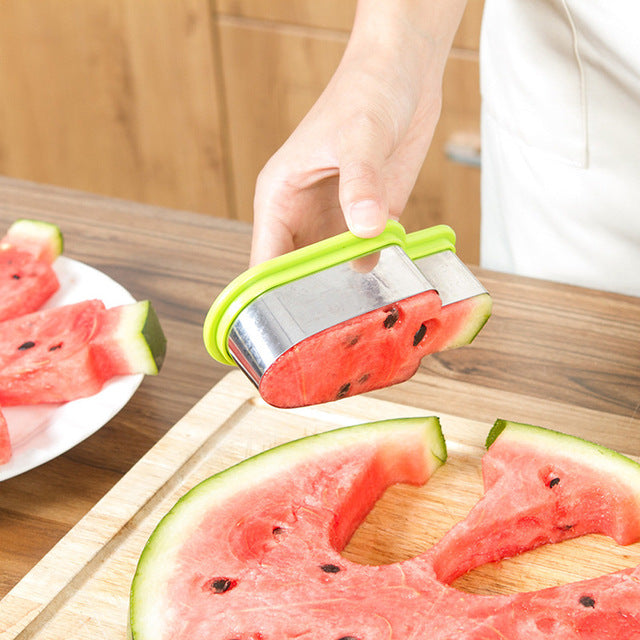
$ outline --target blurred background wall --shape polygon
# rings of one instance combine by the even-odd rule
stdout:
[[[344,49],[355,12],[355,0],[40,0],[0,0],[0,174],[153,204],[189,210],[251,222],[254,181],[263,164],[282,143],[317,98],[336,67]],[[478,50],[482,0],[470,0],[445,72],[443,113],[432,146],[402,221],[409,231],[444,222],[453,226],[458,235],[458,252],[464,260],[477,264],[480,205]]]

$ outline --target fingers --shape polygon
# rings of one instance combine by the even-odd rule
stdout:
[[[290,252],[296,248],[294,242],[292,234],[288,228],[281,224],[279,220],[274,218],[267,221],[267,225],[263,224],[254,224],[249,265],[251,267],[280,255]]]
[[[339,201],[349,229],[357,236],[366,238],[375,236],[383,232],[389,213],[389,207],[387,193],[382,173],[384,162],[391,147],[393,134],[378,119],[367,116],[349,123],[340,137],[338,164],[340,173],[339,186]]]
[[[278,192],[282,189],[281,182],[270,169],[270,165],[268,163],[263,169],[257,179],[254,197],[254,219],[251,250],[249,264],[252,266],[295,249],[293,234],[291,230],[283,221],[280,215],[282,208],[279,204]]]
[[[381,100],[366,100],[367,109],[358,109],[342,119],[336,117],[333,110],[326,112],[316,109],[315,117],[304,122],[265,166],[258,177],[254,202],[254,230],[250,262],[251,266],[336,233],[346,226],[356,235],[365,238],[375,237],[384,230],[389,214],[389,203],[383,168],[396,144],[395,117],[381,117],[390,110],[380,106]]]

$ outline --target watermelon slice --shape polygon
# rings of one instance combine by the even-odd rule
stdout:
[[[429,354],[470,343],[490,317],[492,304],[489,294],[484,293],[443,306],[436,290],[430,290],[343,322],[318,333],[293,346],[278,358],[263,375],[258,388],[263,399],[274,406],[288,408],[317,404],[385,387],[405,381],[415,374],[423,357]]]
[[[97,393],[107,380],[115,376],[137,373],[156,374],[161,366],[166,348],[166,341],[156,314],[148,300],[107,309],[100,300],[89,300],[73,304],[39,311],[0,323],[0,403],[7,406],[14,405],[64,402]]]
[[[526,425],[497,421],[483,463],[486,493],[469,515],[426,553],[405,562],[370,567],[349,561],[339,553],[374,501],[393,482],[423,483],[446,458],[446,450],[436,417],[382,422],[335,430],[289,443],[249,459],[201,483],[181,498],[152,534],[140,558],[131,589],[129,626],[132,639],[162,639],[279,640],[287,638],[351,640],[475,640],[640,638],[640,567],[589,580],[534,592],[488,597],[462,592],[448,585],[455,577],[472,566],[542,544],[591,531],[602,531],[627,543],[640,538],[640,465],[586,441]]]
[[[5,464],[12,458],[12,451],[8,428],[5,417],[0,409],[0,464]]]
[[[484,497],[463,522],[453,529],[440,542],[433,562],[439,579],[448,583],[474,567],[540,546],[592,533],[607,535],[623,546],[638,541],[640,534],[640,465],[617,453],[584,440],[539,427],[498,420],[487,438],[488,451],[483,458]]]
[[[51,264],[62,253],[63,242],[60,230],[55,224],[32,220],[19,220],[14,222],[0,241],[0,321],[37,310],[59,289],[59,282]]]

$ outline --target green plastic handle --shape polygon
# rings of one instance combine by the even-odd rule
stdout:
[[[438,225],[420,230],[407,235],[404,246],[404,250],[411,259],[414,260],[446,250],[450,250],[455,252],[456,235],[452,228],[446,225]]]
[[[414,259],[444,250],[455,250],[455,235],[449,227],[441,225],[407,235],[400,223],[390,220],[381,234],[373,238],[364,239],[347,232],[277,257],[249,269],[233,280],[217,297],[206,316],[203,328],[203,337],[206,348],[212,357],[225,364],[235,364],[228,350],[227,343],[229,333],[235,320],[242,310],[267,291],[324,269],[380,250],[391,245],[398,245],[406,251],[410,258]]]

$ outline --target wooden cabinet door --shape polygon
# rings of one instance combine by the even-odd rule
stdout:
[[[6,0],[0,4],[0,170],[1,174],[144,202],[252,221],[255,180],[266,160],[283,143],[323,90],[344,52],[355,10],[355,0],[182,0],[83,0],[26,2]],[[479,128],[478,45],[482,0],[469,0],[445,75],[443,112],[433,142],[402,220],[409,231],[442,222],[452,224],[458,235],[458,249],[464,260],[477,262],[479,218],[479,167],[457,162],[460,141],[477,141]]]
[[[151,203],[229,216],[219,103],[220,78],[217,71],[210,4],[207,0],[81,0],[24,2],[20,0],[4,0],[0,5],[0,172],[7,175]]]

